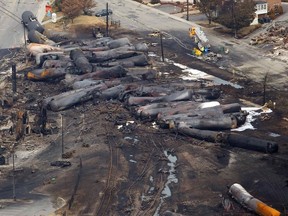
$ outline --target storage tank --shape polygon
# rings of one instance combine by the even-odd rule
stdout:
[[[38,21],[34,14],[30,11],[26,11],[22,13],[22,20],[25,26],[28,30],[28,31],[33,30],[35,30],[41,33],[41,34],[43,33],[45,29],[43,27]]]

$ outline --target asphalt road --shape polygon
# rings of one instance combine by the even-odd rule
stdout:
[[[287,76],[287,65],[285,62],[265,56],[265,53],[261,49],[249,45],[247,39],[240,40],[217,33],[213,29],[203,28],[214,50],[219,51],[221,47],[225,47],[229,49],[229,54],[224,56],[222,60],[218,63],[220,68],[224,68],[234,73],[248,78],[260,83],[263,82],[264,77],[268,72],[269,84],[275,88],[284,90],[288,89],[286,78]],[[140,32],[144,34],[148,33],[149,31],[158,30],[169,33],[179,44],[183,44],[188,48],[187,53],[192,52],[189,50],[192,46],[192,42],[188,35],[188,30],[191,26],[197,24],[166,13],[131,0],[109,0],[109,6],[113,11],[112,19],[119,20],[121,21],[121,26],[128,29]],[[97,3],[97,8],[101,9],[106,7],[106,2],[98,0]]]
[[[21,16],[24,11],[29,10],[35,14],[39,21],[41,21],[45,15],[45,11],[44,9],[47,1],[41,0],[0,0],[0,39],[1,37],[0,44],[0,49],[20,47],[24,45],[24,31],[23,26],[21,23]]]

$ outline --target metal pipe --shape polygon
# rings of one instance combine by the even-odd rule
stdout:
[[[28,62],[27,47],[26,31],[25,29],[26,29],[24,24],[22,21],[23,27],[24,40],[25,48],[25,61],[26,65]]]

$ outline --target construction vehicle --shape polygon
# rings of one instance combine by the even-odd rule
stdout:
[[[199,56],[203,54],[204,53],[208,53],[210,50],[210,46],[209,41],[205,34],[201,29],[202,28],[198,27],[193,26],[193,27],[189,29],[189,36],[194,39],[194,41],[197,46],[197,48],[193,48],[195,49],[193,51],[195,55]]]

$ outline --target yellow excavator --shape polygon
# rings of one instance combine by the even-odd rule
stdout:
[[[189,36],[194,39],[194,41],[197,46],[197,49],[196,46],[193,50],[193,52],[196,56],[200,56],[204,53],[208,53],[210,50],[210,46],[209,41],[205,34],[201,29],[202,28],[194,26],[190,28],[189,29]]]

